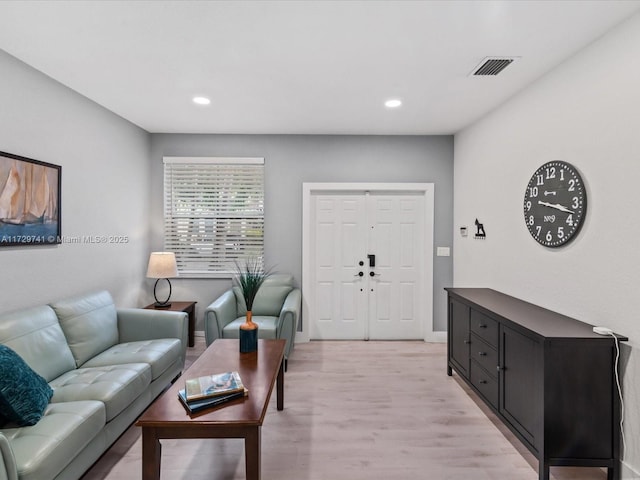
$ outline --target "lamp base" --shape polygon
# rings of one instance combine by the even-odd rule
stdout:
[[[166,280],[169,286],[169,293],[166,299],[162,303],[159,299],[158,301],[157,292],[156,294],[158,283],[160,279],[157,279],[154,286],[154,297],[155,301],[154,306],[156,309],[169,308],[171,307],[171,303],[169,303],[172,291],[171,287],[171,283],[169,279],[168,278],[164,280]]]

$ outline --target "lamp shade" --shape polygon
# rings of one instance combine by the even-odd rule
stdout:
[[[178,276],[177,265],[175,255],[173,252],[151,252],[149,259],[148,268],[146,277],[150,278],[154,278],[158,279],[163,278],[172,278]]]

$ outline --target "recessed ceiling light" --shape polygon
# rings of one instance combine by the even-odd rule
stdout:
[[[401,106],[402,105],[402,101],[399,99],[390,99],[385,102],[385,106],[388,108],[397,108]]]
[[[192,101],[197,104],[200,105],[209,105],[211,102],[209,98],[204,97],[200,96],[195,96],[197,97],[193,97]]]

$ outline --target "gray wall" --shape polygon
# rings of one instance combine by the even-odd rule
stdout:
[[[630,338],[624,343],[621,370],[624,385],[625,419],[624,479],[640,478],[640,358],[637,351],[640,335],[637,306],[640,271],[638,204],[638,181],[640,177],[640,108],[640,13],[590,45],[476,124],[455,136],[455,227],[472,224],[475,216],[484,222],[487,238],[481,242],[455,234],[455,285],[490,287],[591,324],[606,326]],[[550,160],[562,160],[573,164],[581,173],[588,196],[586,218],[581,231],[571,243],[556,249],[545,248],[532,239],[525,225],[523,213],[523,199],[528,180],[538,167]]]
[[[108,289],[120,306],[139,306],[148,249],[149,134],[144,131],[0,50],[0,150],[62,166],[62,235],[68,239],[86,236],[127,236],[127,243],[65,243],[55,246],[21,247],[0,247],[2,282],[0,290],[0,312],[43,303],[95,289]]]
[[[162,188],[163,156],[196,156],[265,157],[265,262],[279,271],[292,273],[300,286],[302,265],[302,182],[431,182],[435,184],[434,246],[452,246],[453,178],[453,136],[317,136],[295,135],[207,135],[151,134],[151,250],[163,249],[163,199]],[[207,305],[230,286],[230,279],[175,279],[173,298],[197,300],[197,329],[202,330],[202,314]],[[434,323],[437,330],[446,330],[446,298],[442,289],[452,283],[452,257],[438,257],[434,257]],[[152,288],[152,282],[147,281],[148,288]]]

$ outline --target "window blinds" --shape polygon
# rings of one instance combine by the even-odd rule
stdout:
[[[235,270],[235,261],[250,257],[259,258],[262,262],[264,251],[264,158],[257,158],[164,157],[164,222],[165,250],[175,253],[180,276],[193,278],[226,276]]]

